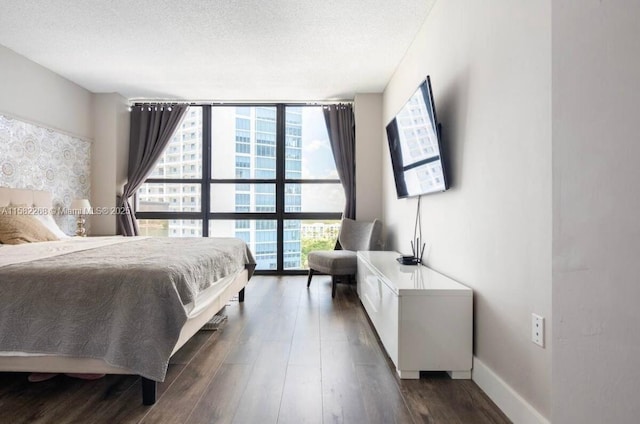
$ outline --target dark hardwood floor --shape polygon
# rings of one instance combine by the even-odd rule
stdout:
[[[420,380],[399,380],[371,326],[352,286],[339,284],[335,299],[331,298],[330,277],[314,276],[310,290],[306,289],[306,277],[257,277],[250,280],[244,304],[234,302],[226,307],[227,321],[219,331],[201,331],[172,358],[165,383],[158,384],[158,402],[150,407],[141,405],[140,381],[138,377],[111,375],[96,381],[85,381],[62,376],[40,383],[28,383],[26,373],[0,373],[0,423],[284,423],[509,423],[508,419],[471,380],[451,380],[445,373],[425,373]]]

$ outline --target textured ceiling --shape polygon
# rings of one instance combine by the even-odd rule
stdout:
[[[93,92],[117,92],[130,99],[135,98],[237,101],[258,100],[316,100],[349,99],[357,92],[381,92],[421,26],[435,0],[175,0],[47,0],[0,0],[0,44],[46,67]]]

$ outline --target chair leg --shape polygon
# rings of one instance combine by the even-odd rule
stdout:
[[[314,270],[310,268],[309,271],[308,275],[307,288],[311,287],[310,286],[311,281],[313,274]]]
[[[336,290],[337,280],[336,276],[332,276],[332,298],[335,298]]]

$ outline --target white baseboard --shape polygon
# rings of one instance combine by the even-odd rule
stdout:
[[[514,424],[550,424],[550,422],[493,371],[474,355],[473,362],[472,379],[491,399]]]

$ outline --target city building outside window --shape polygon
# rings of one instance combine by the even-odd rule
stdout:
[[[333,249],[339,230],[339,221],[345,202],[343,190],[337,176],[321,107],[288,105],[216,106],[191,106],[152,173],[136,195],[136,211],[142,235],[181,237],[239,237],[247,243],[257,259],[257,271],[293,272],[307,269],[307,252],[318,249]]]

